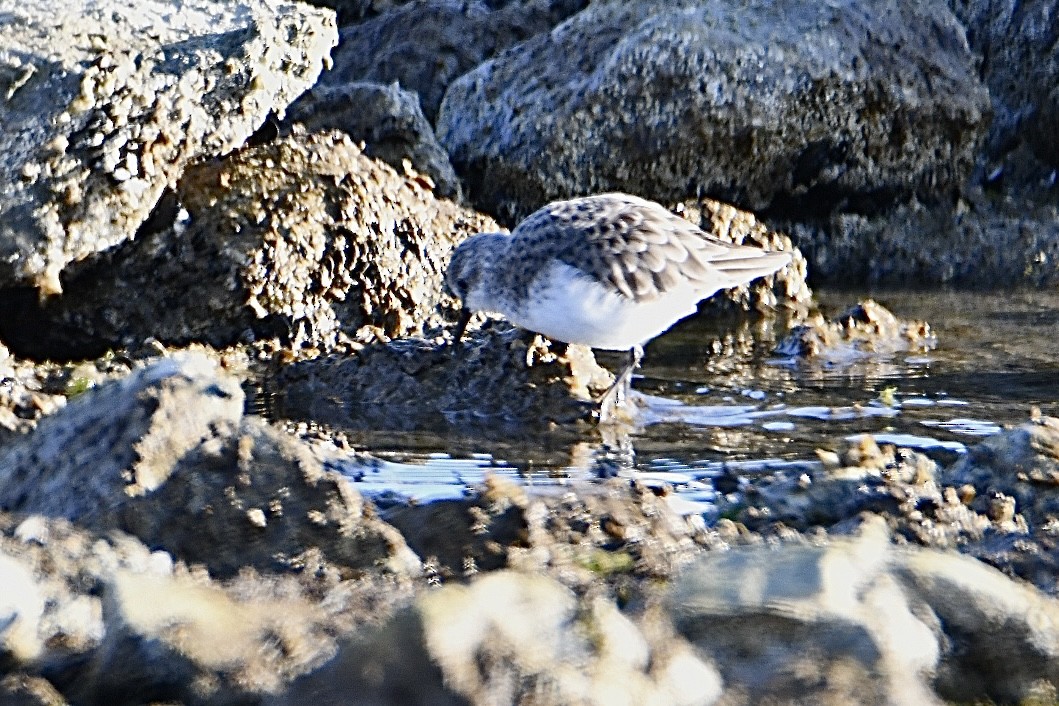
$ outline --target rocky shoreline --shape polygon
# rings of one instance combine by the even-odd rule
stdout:
[[[792,322],[781,355],[833,359],[935,345],[928,324],[903,321],[870,300],[829,322],[816,312],[807,281],[1054,285],[1059,279],[1056,53],[1046,50],[1059,22],[1043,0],[1019,6],[896,0],[866,9],[854,3],[590,2],[570,0],[277,3],[264,0],[98,3],[87,9],[36,0],[0,6],[0,656],[0,704],[594,703],[635,704],[1054,702],[1059,685],[1058,514],[1059,420],[1038,414],[948,462],[864,437],[783,472],[717,478],[717,521],[678,511],[666,486],[615,477],[542,491],[493,476],[460,500],[374,503],[357,491],[355,467],[373,462],[328,432],[308,440],[283,422],[377,431],[422,429],[487,438],[599,439],[592,400],[613,378],[589,350],[527,335],[500,321],[477,318],[468,341],[453,345],[454,302],[441,289],[449,252],[469,234],[506,228],[549,199],[620,189],[663,202],[720,238],[794,252],[793,262],[773,277],[702,304],[701,314],[740,318],[783,315]]]

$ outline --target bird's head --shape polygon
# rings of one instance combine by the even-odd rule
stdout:
[[[474,311],[489,310],[488,283],[492,277],[498,249],[504,247],[509,236],[502,233],[480,233],[464,241],[453,252],[445,276],[445,286],[450,293],[461,300],[462,308],[461,315],[455,338],[456,343],[461,338],[467,322]]]
[[[465,308],[476,310],[489,310],[487,293],[489,281],[493,277],[494,265],[509,236],[502,233],[480,233],[464,241],[453,251],[445,276],[446,289],[460,300]]]

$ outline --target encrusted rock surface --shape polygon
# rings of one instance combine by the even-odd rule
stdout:
[[[582,346],[559,346],[505,324],[495,322],[456,346],[440,338],[432,340],[408,338],[369,346],[353,354],[308,360],[282,366],[264,381],[273,412],[285,418],[322,421],[342,428],[407,430],[419,428],[461,430],[494,436],[508,432],[553,430],[557,434],[569,433],[570,425],[580,420],[588,421],[599,408],[591,400],[608,388],[614,377],[597,364],[590,350]]]
[[[409,544],[436,574],[447,579],[503,569],[551,574],[580,592],[597,591],[600,583],[614,585],[627,599],[641,591],[638,581],[672,578],[707,545],[720,546],[700,522],[674,513],[664,498],[647,487],[620,480],[553,493],[533,493],[503,478],[490,478],[475,496],[463,500],[441,501],[424,506],[397,506],[383,513],[384,519],[399,529]]]
[[[297,134],[190,168],[179,183],[179,201],[191,215],[187,221],[142,237],[84,269],[67,285],[68,293],[41,306],[31,298],[7,299],[8,315],[0,331],[21,350],[38,356],[91,357],[110,347],[137,345],[149,336],[170,345],[201,341],[220,347],[240,341],[279,336],[292,348],[327,348],[354,338],[364,326],[386,337],[416,332],[438,312],[444,268],[453,245],[471,233],[499,229],[492,219],[434,196],[429,185],[413,172],[403,174],[366,156],[342,133]]]
[[[61,292],[60,275],[66,266],[132,238],[166,187],[173,185],[191,160],[226,153],[241,145],[273,111],[280,111],[315,81],[337,36],[331,13],[295,3],[190,1],[178,9],[160,0],[139,3],[103,2],[87,6],[44,0],[6,4],[0,30],[0,84],[5,94],[0,106],[0,184],[0,284],[28,283],[47,294]]]
[[[40,424],[34,433],[9,445],[0,456],[0,509],[62,517],[99,531],[125,531],[188,562],[202,563],[216,576],[230,576],[247,566],[276,570],[301,568],[315,551],[339,565],[354,569],[387,565],[398,574],[418,571],[418,561],[393,529],[379,522],[346,479],[324,469],[324,460],[255,417],[243,417],[243,394],[236,379],[220,374],[205,356],[186,355],[163,360],[124,379],[89,391]]]
[[[446,153],[437,142],[432,127],[423,114],[416,94],[402,89],[396,84],[385,85],[363,81],[342,84],[335,82],[313,88],[296,101],[289,109],[287,115],[290,121],[301,123],[310,133],[332,128],[342,130],[356,143],[364,142],[364,154],[384,161],[400,173],[404,173],[406,161],[417,172],[433,180],[437,196],[459,199],[461,186]]]
[[[718,293],[700,303],[700,312],[708,313],[757,311],[773,313],[776,309],[799,313],[812,303],[813,295],[808,283],[809,267],[805,258],[789,236],[770,227],[750,212],[716,200],[703,197],[694,201],[678,203],[677,211],[690,220],[697,223],[703,231],[724,241],[755,246],[771,251],[780,250],[792,253],[792,262],[772,275]]]
[[[7,348],[0,344],[0,447],[18,435],[26,433],[34,427],[37,420],[62,408],[67,403],[63,391],[49,384],[49,374],[31,362],[17,360]]]
[[[988,93],[976,75],[961,25],[943,4],[894,0],[868,10],[853,2],[730,3],[715,1],[659,5],[651,2],[595,2],[550,33],[538,35],[461,77],[448,88],[437,122],[437,132],[477,205],[506,219],[524,215],[552,198],[612,190],[628,191],[666,202],[701,192],[751,209],[780,208],[878,207],[896,196],[917,194],[934,199],[958,189],[973,167],[976,147],[988,124]]]
[[[1023,519],[971,501],[976,494],[947,480],[935,460],[921,453],[888,445],[879,446],[871,435],[864,434],[840,452],[818,450],[822,466],[801,473],[768,475],[750,480],[737,503],[721,502],[722,511],[753,531],[763,531],[771,526],[778,525],[804,532],[816,527],[835,528],[845,531],[857,526],[862,513],[876,513],[884,517],[894,533],[906,540],[934,548],[951,549],[970,546],[995,537],[1024,538],[1028,532]]]
[[[954,203],[927,205],[914,200],[873,216],[858,214],[834,214],[822,222],[789,223],[777,225],[792,235],[811,263],[814,277],[841,285],[861,286],[865,283],[902,283],[914,286],[930,283],[988,287],[1013,286],[1054,287],[1059,281],[1059,200],[1053,187],[1046,188],[1038,201],[976,193]]]
[[[990,437],[975,446],[944,474],[946,482],[958,487],[968,485],[973,488],[977,498],[974,505],[981,511],[988,511],[993,500],[999,495],[1012,499],[1012,511],[1019,513],[1035,526],[1051,525],[1059,522],[1059,418],[1038,417],[1016,428]]]

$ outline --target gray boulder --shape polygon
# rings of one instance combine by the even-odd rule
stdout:
[[[596,2],[552,31],[530,39],[468,73],[449,86],[437,120],[437,133],[476,204],[505,218],[524,215],[553,198],[611,190],[628,191],[666,202],[704,193],[753,210],[804,203],[815,209],[880,207],[899,196],[921,194],[932,199],[960,187],[973,166],[976,147],[988,124],[988,92],[979,80],[960,24],[944,5],[922,0],[890,0],[866,10],[851,0],[830,3],[702,0],[675,4]]]
[[[191,160],[226,153],[242,145],[272,111],[279,112],[315,81],[337,36],[332,13],[295,3],[273,4],[256,0],[134,4],[110,0],[86,6],[50,0],[5,3],[0,13],[0,180],[0,286],[26,282],[46,294],[61,292],[60,274],[69,263],[89,257],[133,237],[167,186],[173,186]]]
[[[390,8],[368,21],[342,28],[340,44],[334,54],[334,68],[321,77],[321,86],[364,80],[386,84],[397,82],[404,88],[419,94],[423,111],[429,120],[434,121],[446,89],[458,77],[514,44],[540,33],[545,33],[564,18],[587,4],[585,0],[517,0],[513,2],[490,2],[455,0],[422,0]]]
[[[993,113],[986,153],[988,171],[1003,165],[1008,172],[1017,165],[1002,163],[1006,153],[1023,142],[1046,170],[1059,168],[1059,143],[1055,140],[1059,127],[1059,55],[1054,44],[1059,30],[1059,16],[1050,0],[1032,0],[1016,3],[993,0],[949,1],[954,12],[966,26],[969,44],[981,60],[982,76],[990,91]]]

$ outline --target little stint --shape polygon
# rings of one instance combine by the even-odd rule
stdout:
[[[654,202],[626,194],[611,193],[549,203],[521,222],[511,234],[481,232],[456,247],[446,273],[446,284],[464,305],[454,341],[459,341],[474,310],[501,314],[514,324],[555,340],[630,353],[626,364],[601,400],[600,419],[609,418],[614,406],[624,403],[633,373],[643,354],[643,345],[695,311],[698,302],[721,289],[737,286],[778,270],[790,261],[790,254],[722,242]]]

